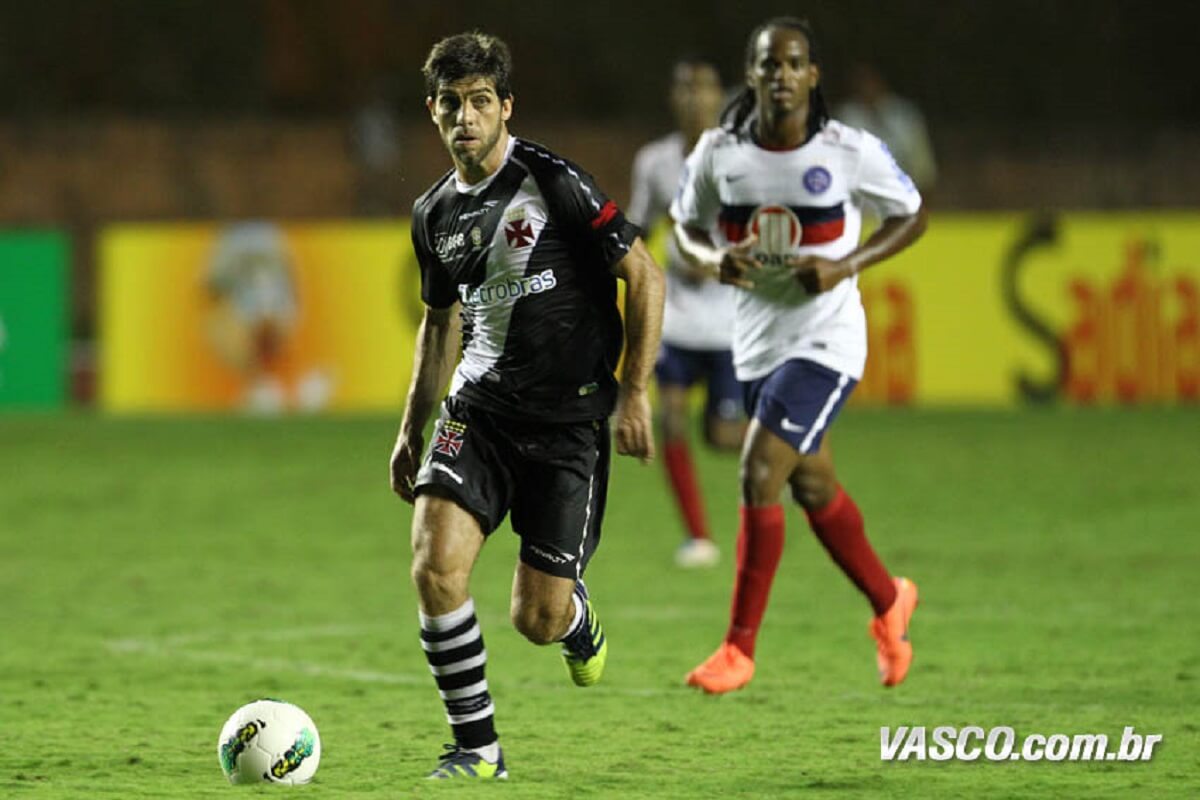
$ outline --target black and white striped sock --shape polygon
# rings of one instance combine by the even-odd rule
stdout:
[[[566,633],[561,637],[560,641],[566,642],[573,641],[573,637],[577,637],[580,631],[585,628],[587,621],[587,609],[578,591],[576,591],[572,596],[574,611],[572,620],[567,629]]]
[[[472,598],[468,599],[461,607],[444,615],[432,616],[419,612],[422,646],[438,687],[456,743],[461,747],[469,749],[482,749],[498,741],[494,726],[494,709],[485,675],[486,653]]]

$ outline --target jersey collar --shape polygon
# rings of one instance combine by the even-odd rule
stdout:
[[[496,171],[478,183],[468,184],[462,181],[455,169],[454,180],[455,189],[461,194],[478,195],[485,191],[501,172],[511,156],[516,142],[516,137],[510,133],[504,157]]]

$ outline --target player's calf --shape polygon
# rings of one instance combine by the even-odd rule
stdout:
[[[516,630],[532,643],[538,645],[544,645],[559,641],[568,627],[572,617],[560,611],[541,604],[516,604],[511,611],[511,619]],[[573,608],[568,604],[568,609]]]

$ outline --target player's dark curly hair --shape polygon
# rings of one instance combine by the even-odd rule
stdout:
[[[820,64],[820,52],[812,26],[806,19],[791,17],[775,17],[761,24],[752,31],[746,43],[744,62],[747,69],[753,66],[757,40],[764,31],[776,28],[784,28],[802,33],[808,43],[810,63]],[[735,132],[739,131],[753,112],[756,104],[755,91],[746,85],[730,102],[721,113],[721,124],[725,129]],[[830,119],[827,105],[819,84],[809,91],[808,136],[815,135]]]
[[[444,38],[432,47],[422,69],[426,84],[427,95],[433,97],[441,83],[452,82],[475,76],[491,79],[499,98],[504,99],[511,96],[512,57],[508,47],[499,37],[477,31],[471,31]]]

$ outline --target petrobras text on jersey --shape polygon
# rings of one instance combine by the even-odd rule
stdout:
[[[545,292],[555,288],[557,281],[552,269],[548,268],[537,274],[518,278],[506,278],[481,285],[473,288],[467,285],[459,285],[459,292],[464,304],[476,306],[484,306],[496,303],[515,301],[523,296]]]

